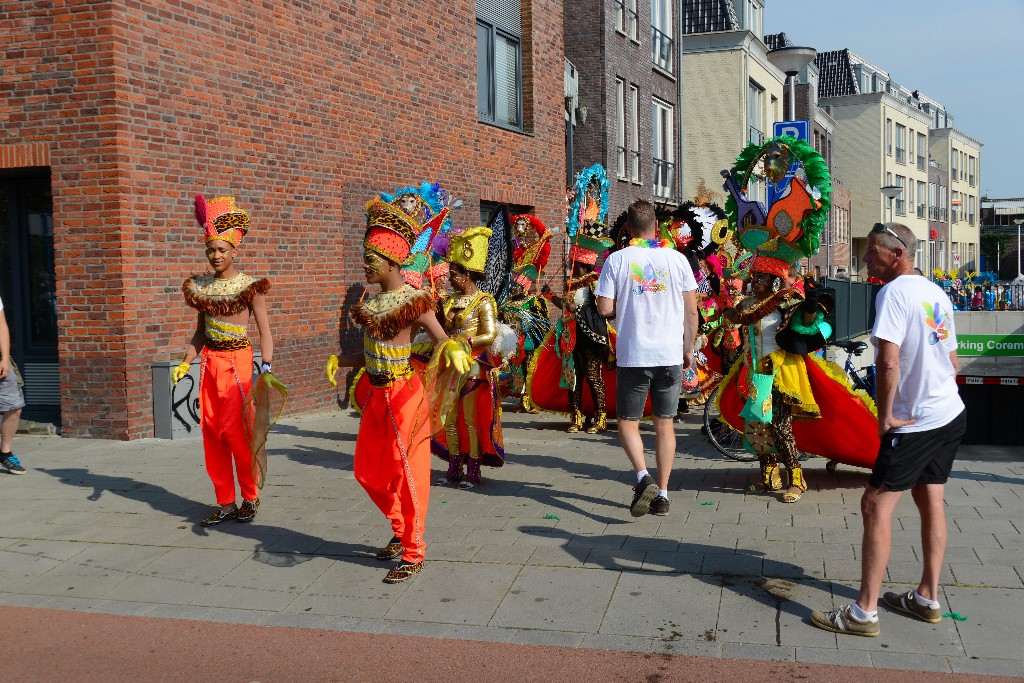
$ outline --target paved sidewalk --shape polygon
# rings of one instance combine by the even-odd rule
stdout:
[[[820,459],[806,464],[811,490],[794,506],[742,491],[757,467],[723,460],[700,434],[697,414],[681,424],[670,516],[633,519],[627,510],[633,479],[614,435],[566,435],[558,417],[505,414],[508,465],[499,470],[485,469],[486,484],[468,492],[433,486],[427,526],[428,562],[424,572],[402,585],[381,584],[387,566],[371,557],[391,532],[351,474],[357,418],[341,412],[286,420],[271,436],[269,481],[255,523],[197,527],[213,499],[198,440],[117,442],[19,436],[16,445],[29,474],[0,477],[0,604],[223,622],[725,658],[792,661],[928,671],[1024,676],[1019,626],[1024,608],[1024,454],[964,447],[946,492],[951,535],[943,584],[943,607],[968,618],[927,625],[881,609],[882,635],[878,638],[839,637],[807,625],[808,612],[852,601],[859,573],[859,497],[867,472],[847,469],[827,474]],[[888,585],[904,590],[919,578],[917,513],[907,495],[897,510]]]

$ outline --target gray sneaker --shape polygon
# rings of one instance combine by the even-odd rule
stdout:
[[[26,469],[21,464],[19,459],[12,453],[0,460],[0,465],[11,474],[18,475],[26,474]]]
[[[669,514],[670,501],[665,497],[661,495],[657,495],[650,504],[650,514],[661,516],[665,516]]]
[[[650,509],[651,502],[659,492],[658,486],[648,473],[634,488],[634,496],[630,508],[632,517],[642,517],[646,515]]]
[[[847,605],[829,612],[813,611],[810,616],[811,623],[815,626],[824,630],[842,634],[846,634],[870,637],[878,636],[880,632],[880,626],[878,620],[865,622],[860,621],[854,618],[851,613],[851,605]]]
[[[928,623],[939,623],[942,619],[942,613],[940,609],[927,606],[920,605],[915,598],[912,591],[905,593],[886,592],[883,596],[883,600],[886,605],[898,611],[906,613]]]

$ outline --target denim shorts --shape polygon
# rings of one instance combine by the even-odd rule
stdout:
[[[15,368],[12,362],[8,373],[0,382],[0,413],[4,413],[12,410],[16,410],[25,407],[25,402],[23,394],[18,382]]]
[[[672,418],[677,414],[680,395],[682,372],[682,364],[672,366],[640,367],[618,367],[616,377],[616,414],[619,419],[628,420],[641,420],[648,395],[650,395],[653,415],[660,418]]]

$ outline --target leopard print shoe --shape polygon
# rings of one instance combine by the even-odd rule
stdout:
[[[403,582],[422,570],[424,564],[422,561],[414,564],[408,563],[401,563],[390,570],[382,581],[387,584],[394,584]]]
[[[376,559],[382,561],[390,561],[399,559],[404,551],[400,537],[394,536],[387,545],[379,550],[376,555]]]

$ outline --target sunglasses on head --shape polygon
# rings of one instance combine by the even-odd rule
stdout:
[[[903,245],[905,249],[909,249],[908,245],[890,228],[885,225],[877,222],[869,233],[882,233],[890,235],[894,237]]]

